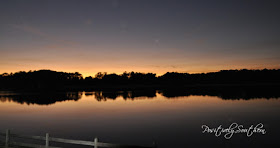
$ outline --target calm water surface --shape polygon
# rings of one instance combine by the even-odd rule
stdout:
[[[53,94],[43,93],[26,93],[24,94],[6,91],[0,91],[0,130],[10,129],[14,132],[21,134],[32,135],[44,135],[47,131],[52,136],[56,137],[87,140],[92,140],[96,136],[103,142],[143,145],[150,146],[153,141],[157,141],[158,147],[166,148],[193,147],[267,147],[279,145],[278,140],[280,129],[280,100],[278,97],[237,99],[224,99],[219,96],[197,95],[185,95],[171,96],[161,91],[133,93],[129,92],[104,92],[100,91],[88,92],[72,92]],[[246,134],[234,134],[231,139],[227,140],[222,136],[216,137],[212,134],[202,133],[201,125],[206,125],[212,128],[220,126],[226,127],[235,122],[247,128],[251,125],[263,124],[267,134],[254,133],[251,137],[247,137]]]

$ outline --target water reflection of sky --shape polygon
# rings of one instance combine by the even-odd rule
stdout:
[[[193,145],[200,147],[212,145],[215,146],[231,146],[231,147],[243,145],[249,147],[261,146],[263,144],[277,144],[272,139],[279,130],[277,127],[279,125],[280,99],[271,99],[267,100],[262,98],[250,100],[224,100],[218,97],[212,96],[183,96],[172,99],[165,97],[160,93],[156,93],[156,97],[150,98],[144,96],[135,98],[133,102],[131,99],[126,100],[119,96],[114,100],[110,99],[103,101],[96,100],[95,95],[86,95],[82,93],[81,98],[76,101],[72,100],[61,102],[57,102],[51,105],[24,104],[20,104],[11,100],[0,103],[0,125],[3,130],[8,128],[18,133],[37,135],[42,135],[47,132],[58,137],[92,140],[96,135],[103,141],[127,144],[151,145],[152,141],[157,141],[160,147],[170,147],[171,143],[176,143],[173,147],[185,147],[189,145]],[[205,124],[214,127],[221,125],[227,126],[233,122],[236,122],[245,126],[253,124],[263,123],[268,132],[266,135],[255,135],[249,138],[244,135],[236,135],[230,140],[226,140],[221,137],[217,138],[209,134],[202,134],[201,124]],[[250,141],[254,141],[256,143],[252,145]]]

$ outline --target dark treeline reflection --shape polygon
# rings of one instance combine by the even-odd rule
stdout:
[[[241,70],[222,70],[218,72],[204,73],[195,74],[172,72],[168,72],[161,76],[157,76],[153,73],[125,72],[122,74],[110,74],[98,72],[94,77],[90,76],[85,78],[78,72],[73,73],[59,72],[48,70],[44,70],[24,72],[24,71],[13,73],[4,73],[0,75],[0,88],[5,89],[13,89],[24,90],[22,89],[36,90],[40,89],[41,90],[76,90],[83,91],[89,88],[131,88],[139,86],[152,87],[180,86],[193,85],[206,85],[227,84],[231,85],[242,84],[248,84],[252,85],[259,84],[280,84],[280,69],[274,69],[252,70],[243,69]]]
[[[140,91],[108,91],[96,91],[91,94],[95,96],[96,100],[101,101],[107,101],[105,100],[110,99],[114,100],[118,97],[122,97],[125,100],[129,100],[140,99],[140,97],[148,98],[152,98],[151,99],[156,97],[156,90],[144,90]]]
[[[98,91],[86,94],[89,95],[94,95],[97,100],[100,101],[105,101],[109,99],[115,100],[117,97],[121,97],[125,100],[133,100],[149,98],[156,98],[157,93],[169,99],[174,99],[178,97],[190,96],[194,95],[199,96],[216,96],[222,99],[227,100],[236,100],[243,99],[241,100],[260,99],[269,99],[273,98],[277,99],[280,98],[280,87],[271,86],[269,87],[251,87],[253,86],[247,87],[242,87],[234,86],[230,87],[226,86],[228,87],[200,87],[180,88],[176,88],[172,89],[170,88],[159,90],[152,89],[148,90],[136,91],[110,91],[108,92]]]
[[[213,86],[211,87],[201,87],[197,88],[193,87],[186,89],[182,88],[172,89],[165,89],[161,91],[159,91],[159,93],[168,98],[174,98],[182,96],[189,96],[193,95],[202,96],[216,96],[224,100],[238,100],[243,99],[241,100],[260,99],[271,99],[273,98],[278,99],[280,96],[280,87],[278,86],[231,86],[217,87]]]
[[[280,98],[280,94],[279,87],[272,86],[268,87],[239,87],[206,87],[202,88],[202,87],[197,88],[193,87],[189,88],[164,89],[160,90],[154,89],[141,90],[125,91],[112,91],[114,90],[106,91],[99,91],[85,92],[85,96],[93,96],[97,101],[101,101],[114,100],[120,97],[125,100],[152,99],[156,99],[157,95],[161,95],[169,99],[175,99],[179,97],[190,96],[194,95],[197,96],[216,96],[224,100],[238,100],[243,99],[241,100],[260,99],[276,99]],[[69,100],[73,100],[78,101],[82,96],[83,92],[74,92],[46,93],[40,92],[42,93],[31,93],[25,94],[27,93],[7,94],[0,94],[0,101],[4,102],[8,101],[12,101],[20,103],[46,105],[52,104],[56,102]]]
[[[78,101],[82,96],[82,92],[61,92],[57,93],[53,92],[42,92],[38,93],[23,93],[9,94],[5,94],[5,93],[0,95],[0,101],[2,102],[11,101],[16,102],[22,104],[26,103],[26,104],[30,105],[31,104],[48,105],[53,104],[57,102],[60,102],[70,100]]]

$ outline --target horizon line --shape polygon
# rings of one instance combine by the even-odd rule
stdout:
[[[121,73],[117,73],[113,72],[111,73],[103,72],[99,71],[102,73],[111,74],[115,74],[119,75],[125,73],[125,72],[130,73],[130,72],[139,73],[147,74],[148,73],[156,74],[156,75],[157,77],[162,76],[167,73],[179,73],[196,74],[205,74],[219,72],[224,71],[239,70],[237,71],[244,70],[252,70],[250,71],[259,70],[280,70],[280,68],[269,68],[255,69],[251,69],[244,68],[240,69],[222,69],[217,71],[205,72],[184,72],[172,71],[168,71],[161,75],[158,75],[157,73],[153,72],[146,72],[130,71],[125,71]],[[46,69],[41,69],[37,70],[31,70],[25,71],[23,70],[24,71],[9,72],[11,73],[5,72],[1,74],[0,75],[7,74],[13,74],[21,72],[26,72],[43,71],[43,70],[50,71],[58,72],[69,73],[73,73],[77,72],[83,76],[81,77],[94,77],[98,72],[92,75],[89,75],[85,76],[81,73],[77,71],[71,72],[62,71],[58,70]]]

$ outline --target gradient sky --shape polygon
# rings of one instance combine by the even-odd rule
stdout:
[[[69,72],[78,71],[85,76],[94,75],[98,72],[119,73],[126,71],[153,72],[159,75],[169,71],[187,72],[191,73],[217,71],[223,69],[239,69],[246,68],[250,69],[275,68],[280,68],[280,11],[278,1],[240,0],[203,0],[187,1],[183,0],[55,0],[0,0],[0,73],[46,69]]]

